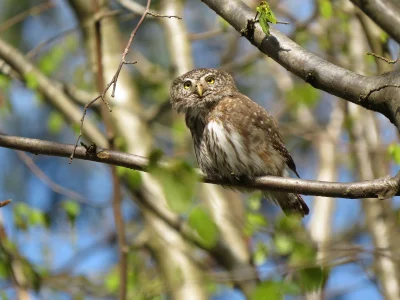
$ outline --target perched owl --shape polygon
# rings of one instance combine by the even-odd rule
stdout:
[[[195,69],[177,78],[173,82],[170,90],[172,107],[176,110],[185,114],[186,125],[190,130],[192,135],[196,157],[201,170],[210,178],[233,181],[241,178],[252,179],[259,176],[269,175],[278,176],[287,176],[287,166],[298,176],[294,162],[283,142],[276,123],[272,116],[262,107],[238,91],[231,75],[221,69]],[[279,205],[285,213],[296,213],[302,216],[309,214],[309,209],[300,195],[276,191],[264,192],[265,197]]]

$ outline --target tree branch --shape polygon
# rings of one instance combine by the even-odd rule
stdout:
[[[396,41],[400,44],[400,6],[394,2],[390,0],[351,0],[351,2],[357,6],[377,24],[384,30]]]
[[[355,199],[356,198],[388,198],[395,195],[400,196],[400,171],[396,176],[392,177],[388,176],[369,181],[345,183],[307,180],[269,176],[259,177],[252,181],[239,181],[234,183],[206,178],[199,172],[202,181],[207,183],[264,190],[276,190],[288,192],[299,193],[305,195],[312,195]],[[140,156],[112,150],[94,147],[85,148],[80,146],[76,150],[75,157],[79,159],[98,162],[120,166],[141,171],[147,171],[148,159],[144,157]],[[58,143],[35,139],[0,134],[0,147],[26,151],[34,154],[38,154],[62,157],[69,157],[74,145]],[[169,166],[163,161],[162,166]]]
[[[297,44],[275,29],[271,28],[271,35],[267,37],[262,30],[259,24],[255,24],[255,29],[253,34],[249,34],[248,39],[252,43],[261,51],[269,56],[289,71],[303,79],[314,87],[320,89],[368,109],[379,112],[386,116],[393,123],[400,129],[400,94],[398,90],[400,87],[400,78],[398,73],[394,72],[383,74],[379,76],[369,77],[357,74],[348,70],[335,65],[321,58],[301,47]],[[246,27],[248,21],[254,18],[255,12],[240,0],[201,0],[235,28],[239,32]]]
[[[28,61],[24,55],[17,49],[13,47],[0,38],[0,58],[4,60],[27,84],[31,84],[33,90],[37,90],[43,94],[51,105],[53,105],[58,111],[62,113],[66,120],[73,124],[80,124],[81,116],[82,114],[80,108],[77,107],[63,90],[56,82],[44,75],[41,71]],[[101,131],[92,122],[88,121],[85,124],[85,135],[95,142],[99,145],[103,146],[107,145],[107,141]]]

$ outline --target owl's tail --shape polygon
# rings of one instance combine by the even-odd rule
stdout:
[[[298,194],[289,193],[276,191],[268,191],[264,192],[264,196],[269,200],[275,203],[281,207],[285,214],[298,214],[303,217],[309,214],[309,209],[307,205],[304,201],[302,197]]]

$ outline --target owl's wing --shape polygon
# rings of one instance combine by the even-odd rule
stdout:
[[[288,167],[300,178],[293,160],[284,143],[276,122],[272,116],[262,107],[243,94],[239,93],[236,93],[231,96],[226,98],[221,101],[222,106],[226,106],[226,112],[225,116],[229,115],[230,120],[236,123],[238,128],[241,128],[242,134],[244,136],[252,139],[251,144],[262,144],[266,140],[284,159]]]
[[[279,138],[278,139],[274,139],[272,144],[275,149],[280,152],[282,156],[286,159],[286,163],[289,168],[295,173],[298,178],[300,178],[300,176],[297,171],[296,168],[294,161],[283,142],[280,133],[278,133]]]

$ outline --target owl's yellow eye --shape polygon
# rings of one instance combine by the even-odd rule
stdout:
[[[184,84],[184,88],[187,89],[189,89],[191,86],[191,81],[186,81]]]
[[[210,76],[209,75],[206,79],[206,82],[209,84],[214,84],[215,82],[215,81],[214,77]]]

